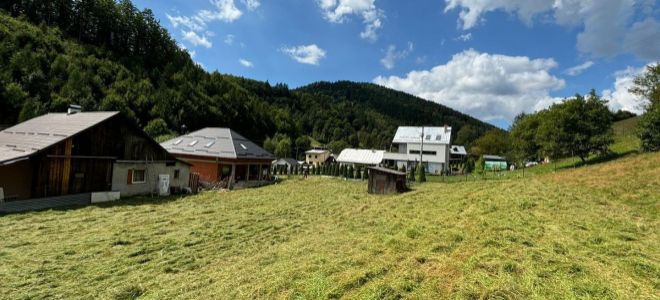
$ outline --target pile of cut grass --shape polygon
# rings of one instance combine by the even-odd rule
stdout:
[[[413,298],[428,299],[572,299],[656,299],[660,291],[660,194],[660,153],[637,155],[607,163],[517,180],[422,184],[402,195],[384,196],[366,195],[366,183],[328,178],[292,179],[270,187],[223,193],[209,192],[194,196],[165,200],[140,198],[108,205],[7,215],[0,217],[0,279],[0,295],[9,299],[54,298],[166,299],[170,298],[313,299],[338,298],[381,299]]]

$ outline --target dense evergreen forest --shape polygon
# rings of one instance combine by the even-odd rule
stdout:
[[[338,151],[345,147],[384,148],[388,146],[398,125],[452,125],[461,143],[469,143],[493,127],[450,108],[403,93],[368,83],[340,82],[319,82],[293,90],[285,84],[274,84],[208,71],[195,64],[185,50],[181,50],[149,9],[140,11],[129,0],[67,0],[57,1],[35,0],[10,0],[0,3],[0,124],[10,125],[49,112],[63,112],[71,104],[81,104],[84,110],[118,110],[144,128],[150,135],[161,138],[178,134],[183,125],[192,130],[209,126],[230,127],[259,143],[280,156],[292,156],[317,141]]]

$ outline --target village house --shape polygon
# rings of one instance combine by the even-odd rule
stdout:
[[[117,199],[122,196],[145,194],[169,194],[170,189],[184,190],[189,187],[189,165],[176,159],[133,123],[118,112],[80,112],[75,106],[66,113],[51,113],[34,118],[1,131],[0,136],[0,203],[0,211],[14,211],[45,208],[64,205],[85,204]]]
[[[280,158],[278,159],[273,161],[272,165],[275,167],[279,168],[283,168],[289,171],[291,171],[296,167],[300,166],[301,164],[296,160],[292,158]]]
[[[392,141],[392,147],[395,151],[383,153],[383,164],[388,165],[395,165],[397,169],[404,167],[408,170],[421,161],[427,173],[440,174],[449,170],[451,127],[446,126],[440,127],[415,127],[399,126]]]
[[[324,165],[332,161],[333,160],[332,153],[328,149],[317,147],[319,148],[314,148],[305,152],[305,163],[308,165],[313,165],[317,166]]]
[[[225,183],[234,188],[257,186],[261,185],[269,181],[271,164],[275,157],[270,153],[231,129],[227,128],[215,128],[209,127],[169,140],[161,144],[164,148],[177,158],[187,162],[191,165],[191,172],[199,173],[200,180],[211,184]]]

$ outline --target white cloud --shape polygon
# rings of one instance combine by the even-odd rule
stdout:
[[[224,43],[228,45],[232,45],[234,43],[235,37],[233,34],[227,34],[224,40]]]
[[[255,65],[252,62],[242,58],[240,60],[239,58],[239,63],[245,67],[250,68],[251,68]]]
[[[609,100],[609,105],[611,109],[615,111],[621,109],[629,111],[638,114],[643,112],[642,106],[643,102],[642,98],[627,91],[633,86],[633,81],[635,77],[641,74],[645,71],[645,67],[638,68],[628,67],[629,68],[615,72],[615,80],[612,89],[607,89],[603,91],[602,96],[605,99]]]
[[[570,68],[569,68],[564,71],[564,73],[570,76],[576,76],[580,74],[594,65],[594,61],[588,61],[584,63]]]
[[[318,65],[320,60],[326,56],[326,51],[322,49],[315,44],[309,45],[303,45],[295,47],[284,47],[279,50],[288,55],[299,63],[315,65]]]
[[[408,56],[414,49],[413,43],[408,41],[408,47],[398,52],[395,45],[389,45],[388,50],[387,48],[386,55],[381,60],[381,64],[387,69],[393,69],[395,66],[396,60],[404,58]]]
[[[248,10],[253,11],[257,9],[261,4],[259,0],[242,0],[242,2],[246,7]]]
[[[530,112],[544,107],[557,100],[549,96],[550,91],[560,89],[565,86],[565,81],[550,74],[550,70],[558,66],[554,59],[532,59],[522,56],[511,56],[483,53],[470,49],[454,55],[450,61],[443,65],[436,66],[429,70],[412,71],[403,77],[392,76],[388,77],[380,76],[374,79],[374,83],[413,94],[432,101],[437,102],[485,120],[491,120],[501,118],[511,120],[519,113],[523,111]]]
[[[466,42],[472,39],[472,34],[470,33],[465,33],[467,34],[463,34],[456,38],[458,40]]]
[[[655,60],[660,59],[660,40],[658,36],[660,25],[653,17],[652,1],[643,0],[476,0],[446,0],[445,12],[459,8],[459,26],[465,30],[475,27],[484,19],[483,15],[489,12],[500,10],[517,15],[525,24],[532,25],[535,17],[541,15],[552,15],[556,23],[562,26],[582,28],[577,37],[577,49],[582,52],[591,54],[596,56],[609,57],[624,53],[631,53],[648,60]],[[636,17],[636,11],[648,16],[642,21],[632,22]]]
[[[366,28],[360,33],[360,37],[367,40],[373,41],[377,40],[378,36],[377,32],[382,26],[382,18],[385,16],[383,12],[375,6],[375,0],[318,0],[317,2],[321,9],[324,15],[324,18],[333,23],[342,23],[347,20],[349,15],[360,15]]]
[[[199,11],[198,16],[203,20],[207,22],[210,21],[216,21],[216,20],[225,22],[230,23],[236,20],[241,17],[242,13],[236,6],[233,0],[211,0],[211,3],[215,6],[215,10],[203,10]]]
[[[190,16],[172,16],[168,14],[166,16],[174,28],[179,28],[180,26],[184,28],[183,32],[187,34],[183,38],[191,42],[194,46],[201,45],[208,48],[211,44],[207,37],[214,37],[214,32],[206,30],[209,22],[220,21],[227,23],[233,22],[241,17],[243,12],[237,8],[234,0],[210,0],[213,9],[209,10],[208,9],[200,10],[194,15]],[[259,7],[260,3],[258,0],[242,0],[247,9],[251,11]],[[229,44],[233,41],[233,35],[231,38]],[[229,39],[225,39],[226,44]]]
[[[203,46],[207,48],[211,48],[212,47],[212,43],[208,40],[206,36],[202,35],[202,36],[198,35],[196,32],[192,31],[182,31],[182,33],[183,39],[191,43],[192,45],[197,46]]]

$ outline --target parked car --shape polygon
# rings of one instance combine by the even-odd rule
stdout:
[[[538,164],[538,162],[534,161],[529,161],[531,162],[526,162],[525,165],[526,168],[533,167],[533,166],[537,166]]]

